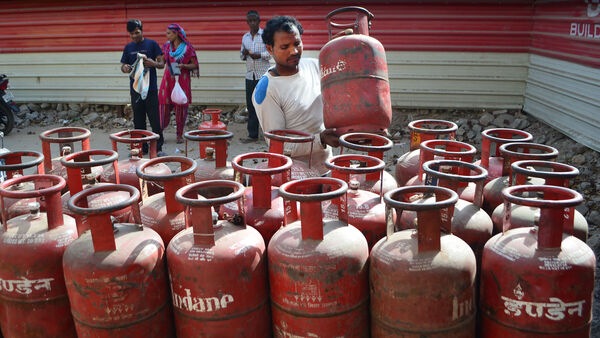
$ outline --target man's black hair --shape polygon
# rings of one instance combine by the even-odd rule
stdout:
[[[141,21],[137,19],[130,19],[127,23],[127,31],[130,33],[134,31],[138,28],[141,30],[143,30]]]
[[[271,19],[267,22],[262,35],[263,42],[267,45],[274,46],[274,36],[275,32],[280,31],[292,33],[294,25],[298,30],[301,36],[303,33],[303,29],[301,25],[296,18],[289,16],[276,16]]]
[[[260,20],[260,16],[258,12],[259,11],[253,10],[249,10],[247,13],[247,17],[251,16],[255,16],[259,18]]]

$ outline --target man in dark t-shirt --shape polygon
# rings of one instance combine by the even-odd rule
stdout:
[[[135,129],[146,130],[146,116],[153,132],[159,135],[159,139],[157,145],[158,156],[162,156],[166,155],[162,150],[162,146],[164,142],[163,134],[160,126],[158,104],[158,98],[157,77],[156,68],[160,69],[164,68],[164,59],[161,48],[156,41],[149,39],[143,37],[142,22],[136,19],[132,19],[127,22],[127,31],[129,32],[132,42],[128,43],[124,48],[121,60],[121,71],[124,73],[130,73],[137,58],[139,53],[145,55],[144,63],[144,67],[149,69],[149,86],[147,95],[144,100],[141,94],[133,89],[134,78],[130,78],[130,87],[131,103],[133,111],[133,120]],[[145,142],[142,149],[144,153],[148,153],[148,146]]]

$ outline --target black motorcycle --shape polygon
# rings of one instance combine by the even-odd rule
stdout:
[[[9,80],[7,76],[3,74],[0,74],[0,95],[2,98],[0,101],[0,130],[4,135],[8,135],[14,126],[14,114],[18,113],[19,109],[14,102],[14,97],[12,93],[8,88]]]

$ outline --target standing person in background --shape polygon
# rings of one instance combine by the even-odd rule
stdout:
[[[164,68],[164,63],[163,54],[159,46],[156,41],[150,39],[144,38],[143,31],[142,22],[136,19],[132,19],[127,22],[126,27],[132,41],[125,46],[123,52],[121,59],[121,71],[124,73],[129,73],[133,70],[133,66],[138,57],[138,53],[144,55],[143,62],[143,66],[149,70],[149,81],[147,93],[145,97],[134,89],[134,78],[130,77],[130,86],[131,104],[133,112],[133,121],[135,129],[146,130],[146,116],[153,132],[159,135],[159,139],[157,145],[158,156],[163,156],[162,147],[164,140],[162,130],[159,119],[159,105],[157,85],[157,77],[156,68]],[[145,142],[141,148],[145,155],[148,151],[148,146]]]
[[[161,125],[164,129],[168,124],[171,110],[175,110],[177,143],[183,143],[183,133],[187,118],[188,112],[188,108],[192,101],[191,88],[191,76],[199,77],[199,69],[198,60],[195,49],[189,41],[183,28],[177,24],[170,24],[167,28],[166,33],[167,41],[163,46],[163,53],[165,57],[166,68],[162,80],[159,92],[159,107],[161,119]],[[187,97],[187,103],[183,104],[176,104],[171,101],[171,94],[177,80]]]
[[[323,174],[328,171],[324,164],[326,159],[332,155],[330,146],[339,147],[339,141],[334,129],[325,129],[323,121],[323,106],[320,83],[320,73],[318,60],[313,58],[301,58],[303,48],[301,36],[303,29],[299,22],[294,18],[289,16],[277,16],[268,21],[262,35],[268,51],[274,59],[276,64],[261,78],[254,92],[253,100],[261,126],[265,132],[278,129],[289,129],[307,132],[316,136],[312,144],[302,143],[291,144],[291,158],[305,162],[311,159],[311,164]]]
[[[243,35],[240,53],[240,58],[246,62],[245,88],[246,92],[246,101],[248,113],[248,120],[247,125],[248,137],[240,140],[243,143],[254,142],[258,140],[259,132],[259,123],[252,100],[252,95],[255,88],[263,74],[269,69],[271,56],[267,50],[262,38],[263,29],[259,28],[260,22],[260,17],[258,12],[250,9],[247,13],[247,23],[250,30]]]

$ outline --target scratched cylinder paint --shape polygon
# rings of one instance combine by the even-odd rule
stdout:
[[[475,324],[475,287],[476,261],[474,253],[466,242],[454,235],[442,232],[442,229],[450,229],[451,211],[459,196],[450,189],[434,186],[414,186],[395,189],[385,194],[387,225],[387,237],[380,240],[372,249],[370,259],[371,320],[371,337],[455,337],[474,338],[476,333]],[[407,210],[416,212],[419,226],[417,230],[405,230],[394,232],[393,214]],[[435,198],[415,199],[418,195],[435,196]]]
[[[167,156],[151,159],[137,167],[136,172],[138,176],[143,182],[141,186],[143,192],[147,191],[147,184],[156,183],[163,186],[164,192],[148,196],[142,192],[142,206],[140,208],[142,224],[156,231],[161,237],[167,247],[171,239],[179,232],[185,228],[184,205],[176,201],[175,194],[178,189],[194,182],[194,174],[197,168],[197,163],[189,158],[181,156]],[[146,173],[146,169],[154,166],[158,164],[168,164],[175,170],[175,165],[179,165],[178,171],[167,174]]]
[[[372,132],[381,134],[386,133],[391,121],[392,112],[386,55],[383,45],[376,39],[369,35],[370,25],[374,15],[364,8],[352,6],[340,8],[330,12],[327,16],[329,35],[330,41],[323,46],[319,54],[319,61],[321,72],[321,87],[323,99],[323,120],[326,128],[336,128],[336,132],[340,135],[350,132]],[[347,24],[339,23],[338,19],[344,18],[344,14],[349,12],[354,14],[355,20]],[[347,29],[343,32],[352,34],[336,34],[332,36],[332,29]]]
[[[176,194],[176,200],[187,207],[186,222],[188,228],[178,233],[171,241],[167,249],[167,255],[177,337],[270,337],[271,331],[268,297],[268,287],[265,243],[260,233],[255,229],[245,224],[242,215],[237,215],[230,220],[213,220],[212,208],[224,203],[237,202],[242,203],[243,185],[233,181],[214,180],[194,183],[179,189]],[[203,198],[204,195],[214,196],[211,198]],[[224,193],[219,195],[214,191]]]
[[[0,325],[4,337],[76,337],[76,334],[63,275],[62,258],[67,246],[77,238],[77,231],[75,221],[72,217],[62,213],[60,195],[66,184],[65,180],[59,176],[38,174],[11,179],[2,183],[0,190],[3,202],[6,196],[16,200],[23,198],[32,201],[44,199],[47,206],[47,212],[41,212],[33,207],[31,214],[18,216],[8,219],[6,208],[2,208],[2,225],[0,235],[0,304],[1,308]],[[11,190],[12,185],[34,183],[39,187],[46,186],[40,190],[26,191]]]
[[[425,119],[412,121],[407,125],[410,132],[410,142],[409,151],[400,156],[397,160],[395,166],[395,177],[399,187],[406,185],[407,181],[418,174],[420,170],[420,161],[421,151],[420,146],[422,142],[435,139],[445,139],[454,140],[458,126],[456,123],[450,121],[431,119]]]
[[[482,316],[480,338],[500,337],[529,338],[553,337],[570,338],[590,336],[590,326],[592,318],[592,307],[596,259],[592,250],[586,243],[564,231],[564,227],[572,227],[573,219],[569,214],[569,210],[582,202],[584,198],[578,193],[565,187],[530,185],[519,185],[503,189],[502,194],[505,200],[505,211],[503,232],[491,238],[484,248],[482,266],[480,293],[480,309]],[[511,207],[514,204],[540,209],[540,217],[536,227],[513,227],[511,223]],[[523,197],[531,193],[544,195],[544,200]]]
[[[269,274],[274,336],[279,337],[369,337],[368,300],[368,245],[366,239],[359,230],[347,223],[347,206],[345,202],[347,185],[343,180],[332,178],[307,178],[286,183],[280,187],[280,194],[287,200],[293,201],[286,208],[286,226],[277,231],[268,246]],[[343,220],[330,219],[323,215],[322,202],[335,198],[341,198],[337,215]],[[300,202],[300,221],[288,221],[287,216],[294,220],[296,201]]]
[[[64,274],[78,337],[98,337],[102,338],[129,337],[175,337],[169,294],[164,245],[160,236],[152,229],[140,225],[140,216],[138,204],[140,194],[136,188],[128,185],[116,184],[92,187],[73,195],[69,201],[69,208],[78,215],[78,222],[87,222],[89,229],[68,247],[63,258]],[[129,198],[106,207],[90,208],[83,206],[89,196],[107,191],[124,191],[129,193]],[[133,223],[112,223],[110,215],[113,211],[131,207]]]

